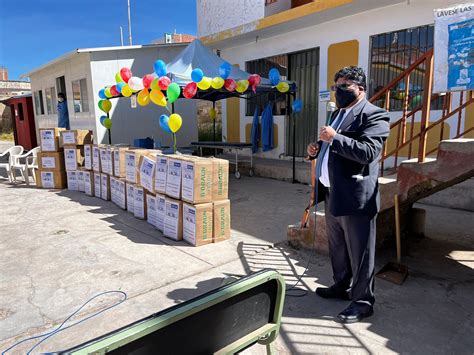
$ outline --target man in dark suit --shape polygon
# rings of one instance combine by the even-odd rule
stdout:
[[[356,322],[373,314],[374,296],[374,266],[376,227],[376,218],[380,203],[378,187],[379,160],[384,142],[389,135],[389,117],[386,111],[366,101],[366,77],[362,68],[353,66],[344,68],[335,74],[335,85],[331,88],[335,93],[338,110],[332,115],[330,125],[321,128],[318,142],[310,143],[306,151],[313,159],[319,156],[317,164],[317,190],[318,200],[325,200],[325,213],[330,255],[333,271],[334,285],[327,288],[317,288],[316,293],[323,298],[336,298],[353,301],[350,305],[338,315],[339,322],[348,323]]]

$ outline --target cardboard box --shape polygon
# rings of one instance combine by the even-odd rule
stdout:
[[[117,205],[117,201],[118,201],[117,197],[116,184],[116,180],[114,177],[110,176],[109,178],[110,182],[110,191],[111,201],[115,204]]]
[[[167,157],[164,155],[158,155],[156,156],[155,165],[155,192],[164,194],[166,192],[167,170]]]
[[[77,172],[77,177],[78,191],[83,192],[85,192],[85,186],[84,175],[84,171],[81,167]]]
[[[127,209],[127,197],[126,184],[125,180],[120,178],[116,178],[116,183],[115,187],[116,189],[117,205],[121,208],[125,210]]]
[[[147,222],[157,228],[158,220],[157,206],[156,199],[157,201],[156,195],[147,192],[146,196],[147,216]]]
[[[92,160],[93,162],[92,149],[93,145],[91,144],[88,144],[84,145],[84,168],[88,170],[92,170],[93,169],[93,165]]]
[[[94,172],[99,173],[101,172],[100,151],[100,146],[98,145],[93,145],[92,148],[92,168]]]
[[[176,155],[171,155],[167,157],[167,167],[166,190],[166,195],[173,198],[177,199],[181,199],[181,185],[182,163],[181,158]]]
[[[182,162],[182,189],[181,196],[182,200],[194,204],[212,202],[212,190],[211,186],[212,182],[212,174],[213,164],[211,160],[202,158],[192,157],[183,157]]]
[[[135,192],[135,188],[134,184],[133,184],[126,182],[126,190],[127,198],[126,196],[127,202],[127,211],[133,214],[135,213],[134,208]]]
[[[128,147],[114,147],[112,150],[112,156],[114,172],[114,176],[122,178],[126,177],[125,153],[128,149]]]
[[[41,188],[56,189],[62,189],[67,187],[67,179],[65,171],[46,171],[39,169],[35,171],[36,177],[36,181],[37,187]]]
[[[138,178],[139,166],[140,156],[146,154],[146,150],[142,149],[130,149],[125,152],[125,158],[126,174],[125,179],[126,177],[127,182],[133,183],[135,184],[139,182]]]
[[[183,240],[183,217],[182,219],[183,211],[183,205],[182,201],[177,200],[170,198],[166,198],[165,205],[166,203],[165,211],[164,228],[163,232],[165,236],[175,240]]]
[[[84,191],[86,195],[90,196],[94,196],[94,191],[95,193],[94,186],[94,173],[88,170],[84,170],[86,171],[83,171],[84,183]]]
[[[101,178],[101,174],[99,173],[95,173],[93,174],[94,180],[94,196],[100,198],[101,198],[101,183],[102,185]]]
[[[66,171],[74,171],[78,169],[79,167],[83,166],[84,160],[84,151],[83,147],[71,147],[67,146],[69,147],[64,147],[64,153],[65,167]]]
[[[78,191],[78,182],[77,171],[68,171],[66,172],[67,176],[67,186],[68,190],[73,191]]]
[[[140,155],[139,170],[139,184],[147,190],[153,194],[155,190],[154,188],[155,183],[154,178],[155,180],[155,170],[156,156],[146,154],[141,156]]]
[[[105,200],[107,201],[111,199],[110,179],[109,175],[105,174],[100,174],[101,184],[101,189],[100,187],[101,193],[101,199]]]
[[[212,178],[212,201],[216,201],[228,199],[228,193],[229,171],[229,161],[224,159],[214,158],[210,158],[213,167]]]
[[[225,240],[230,239],[231,229],[230,203],[230,200],[215,201],[213,205],[214,212],[213,215],[214,224],[213,235],[213,242],[217,242]]]
[[[38,152],[37,158],[38,164],[39,169],[45,170],[60,171],[65,171],[64,160],[64,151],[59,152]]]
[[[165,196],[160,194],[156,194],[156,200],[157,220],[157,224],[156,226],[159,231],[163,232],[164,230],[164,221],[166,214],[166,198]]]
[[[146,194],[147,194],[145,190],[142,186],[135,185],[134,190],[134,215],[136,218],[143,219],[147,219],[147,210],[146,201],[147,203]]]
[[[39,131],[41,151],[44,152],[50,152],[62,150],[59,144],[59,138],[60,132],[66,130],[63,128],[40,128]]]
[[[104,145],[104,146],[99,147],[99,151],[100,167],[101,173],[104,173],[109,174],[108,171],[110,170],[109,167],[108,157],[107,153],[107,149],[108,147]]]
[[[190,244],[194,246],[199,246],[212,243],[213,241],[213,203],[207,203],[194,205],[186,203],[183,203],[183,239]]]
[[[66,146],[70,145],[74,146],[88,144],[93,144],[93,134],[91,130],[65,130],[60,132],[60,146]]]

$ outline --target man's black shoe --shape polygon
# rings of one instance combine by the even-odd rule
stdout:
[[[352,302],[348,307],[337,316],[338,320],[343,323],[355,323],[360,321],[365,318],[374,315],[373,307],[365,303]]]
[[[328,288],[320,287],[316,289],[316,294],[324,298],[338,298],[344,300],[350,300],[350,298],[348,292],[344,289],[335,285],[332,286]]]

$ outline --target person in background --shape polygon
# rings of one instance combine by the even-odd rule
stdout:
[[[69,117],[67,105],[67,102],[63,93],[58,93],[58,102],[57,106],[58,120],[58,127],[61,128],[66,128],[68,131],[70,128]]]

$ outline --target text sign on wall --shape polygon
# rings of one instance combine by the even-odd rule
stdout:
[[[474,89],[474,3],[468,3],[447,8],[434,10],[435,22],[434,47],[434,76],[433,91],[437,93],[452,91],[470,90]]]

